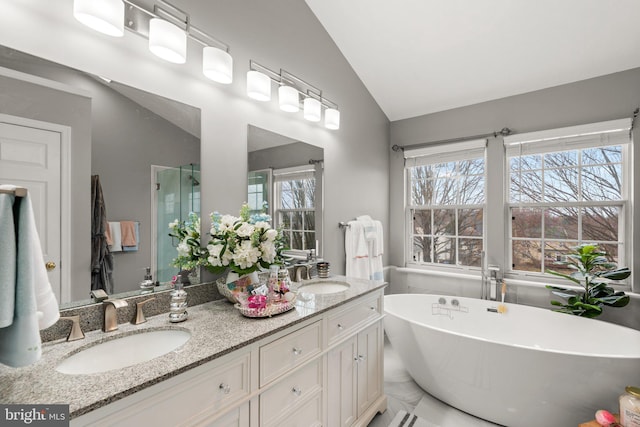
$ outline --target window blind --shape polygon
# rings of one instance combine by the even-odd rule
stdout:
[[[414,149],[404,149],[405,166],[409,167],[449,162],[459,160],[467,160],[485,156],[484,152],[487,142],[486,139],[473,140],[461,142],[441,144]]]

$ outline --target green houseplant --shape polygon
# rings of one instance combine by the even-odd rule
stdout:
[[[631,272],[627,267],[617,268],[616,264],[609,262],[606,256],[606,252],[601,251],[596,244],[582,244],[573,248],[574,252],[567,255],[567,261],[561,263],[574,271],[570,275],[547,269],[548,273],[565,278],[581,286],[583,290],[568,289],[563,287],[547,286],[553,294],[566,299],[566,304],[560,301],[552,300],[551,305],[558,307],[555,311],[591,318],[597,317],[602,313],[604,306],[617,307],[624,307],[629,303],[630,297],[621,291],[616,291],[608,285],[611,281],[623,280],[630,276]]]

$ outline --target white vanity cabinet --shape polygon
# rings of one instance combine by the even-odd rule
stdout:
[[[383,393],[382,288],[280,330],[265,338],[86,414],[71,420],[71,426],[142,426],[275,427],[366,426],[376,413],[386,409],[386,399]]]
[[[378,411],[384,411],[386,407],[386,399],[383,392],[383,326],[379,316],[374,314],[381,305],[381,297],[367,301],[358,307],[349,308],[333,317],[335,326],[340,325],[345,329],[356,330],[355,335],[348,335],[345,340],[335,345],[328,353],[328,378],[327,382],[328,410],[327,425],[332,427],[365,426]],[[362,318],[353,317],[353,313],[363,312],[368,315]],[[355,324],[344,325],[345,318],[350,318],[354,320]],[[364,329],[356,327],[365,323]],[[333,324],[330,318],[329,324]]]

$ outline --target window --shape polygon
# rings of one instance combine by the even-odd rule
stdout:
[[[425,265],[444,264],[448,265],[480,267],[483,249],[485,189],[485,151],[486,139],[455,144],[441,145],[415,150],[405,150],[405,166],[408,183],[407,223],[409,227],[411,263]]]
[[[265,169],[264,170],[250,171],[248,174],[248,203],[251,214],[262,213],[260,212],[268,211],[270,204],[270,199],[271,193],[270,189],[271,183],[271,169]]]
[[[507,202],[510,219],[509,254],[513,272],[534,272],[543,273],[548,269],[563,271],[566,254],[575,246],[582,243],[596,243],[606,252],[611,261],[620,264],[627,264],[629,260],[625,246],[627,227],[629,191],[628,145],[630,141],[628,120],[610,122],[509,137],[505,138],[508,172],[508,193]]]
[[[282,228],[285,246],[291,249],[300,250],[316,249],[316,172],[313,165],[283,169],[273,171],[275,187],[275,215],[276,225]]]

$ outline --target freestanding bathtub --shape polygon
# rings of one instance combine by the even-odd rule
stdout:
[[[597,409],[618,413],[618,397],[627,385],[640,386],[640,331],[596,320],[581,318],[548,310],[513,304],[505,304],[507,311],[503,314],[494,311],[498,306],[498,302],[468,298],[420,294],[396,294],[384,296],[385,330],[392,346],[415,381],[428,393],[452,406],[477,417],[510,427],[574,427],[593,418]]]

